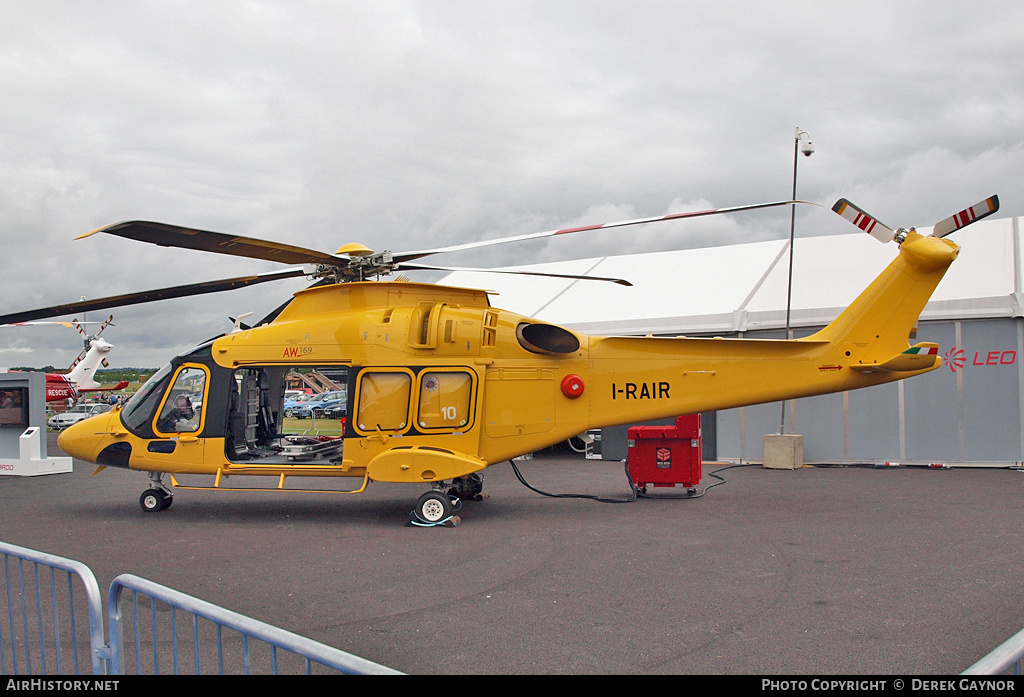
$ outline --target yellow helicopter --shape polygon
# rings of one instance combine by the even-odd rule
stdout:
[[[163,289],[0,316],[0,324],[230,289],[282,278],[308,276],[316,280],[254,327],[241,326],[178,356],[150,378],[124,407],[80,422],[60,433],[59,447],[71,456],[100,466],[147,471],[151,481],[139,500],[144,511],[164,511],[173,501],[163,475],[177,488],[224,488],[229,477],[269,477],[272,483],[249,490],[326,491],[288,486],[294,478],[343,477],[355,480],[345,493],[362,493],[371,482],[422,483],[428,487],[412,511],[419,524],[445,524],[463,498],[480,498],[484,468],[557,443],[589,429],[867,387],[924,373],[941,366],[937,343],[909,344],[908,337],[928,299],[960,249],[947,235],[998,210],[995,195],[935,225],[932,235],[887,227],[843,198],[832,209],[882,242],[897,241],[899,254],[836,320],[810,337],[789,340],[589,336],[491,306],[487,291],[403,281],[379,281],[379,277],[403,269],[452,269],[418,263],[423,256],[521,240],[807,202],[782,201],[558,230],[407,253],[374,252],[360,245],[346,245],[333,255],[284,244],[152,222],[132,221],[103,227],[81,236],[104,233],[161,245],[276,261],[300,266],[266,274]],[[284,395],[289,375],[314,372],[340,374],[345,426],[337,436],[282,433]],[[213,475],[212,484],[189,487],[178,480],[187,475]],[[629,285],[623,279],[583,277]]]

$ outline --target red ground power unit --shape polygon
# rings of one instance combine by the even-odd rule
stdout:
[[[628,429],[628,452],[627,465],[630,476],[641,492],[645,492],[647,486],[662,487],[682,486],[693,490],[698,484],[702,475],[702,455],[700,414],[678,416],[674,426],[635,426]]]

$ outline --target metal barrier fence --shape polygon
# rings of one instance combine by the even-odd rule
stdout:
[[[1012,672],[1013,675],[1021,675],[1024,661],[1024,630],[1021,630],[963,672],[962,675],[1000,675]]]
[[[108,595],[109,642],[104,641],[102,599],[95,577],[85,564],[1,542],[0,551],[4,558],[7,612],[0,624],[0,674],[79,673],[85,660],[80,660],[81,647],[88,644],[92,674],[123,675],[133,667],[135,674],[212,674],[264,674],[339,672],[345,674],[395,674],[399,672],[326,645],[239,614],[128,573],[113,580]],[[67,589],[57,571],[66,572]],[[84,589],[76,594],[76,577]]]
[[[74,674],[79,674],[82,664],[81,652],[88,646],[90,653],[89,663],[93,674],[103,674],[105,665],[99,649],[104,646],[102,599],[95,577],[86,566],[78,562],[0,542],[6,586],[7,620],[0,625],[0,674],[47,674],[51,668],[61,675],[71,668]],[[60,576],[58,570],[66,574],[66,589]],[[80,584],[80,592],[76,595],[76,577]]]
[[[108,620],[111,642],[104,640],[102,600],[98,584],[91,570],[80,562],[0,542],[5,584],[6,613],[0,617],[0,674],[79,674],[86,661],[82,654],[88,645],[90,671],[96,675],[123,675],[130,666],[137,673],[159,674],[169,661],[172,674],[202,674],[204,668],[215,664],[217,674],[267,672],[274,674],[301,672],[311,675],[316,669],[352,674],[402,674],[395,670],[201,600],[134,575],[122,574],[113,580],[108,595]],[[1021,675],[1024,658],[1024,630],[1020,631],[967,669],[961,675]],[[130,612],[126,618],[125,605],[130,599]],[[127,629],[131,635],[129,643],[124,642]],[[186,622],[179,621],[179,614],[186,615]]]

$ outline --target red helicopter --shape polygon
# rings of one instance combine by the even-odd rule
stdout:
[[[77,400],[81,393],[90,392],[105,392],[121,390],[129,385],[129,381],[121,381],[111,386],[104,386],[95,380],[94,373],[100,365],[107,366],[106,357],[114,346],[99,336],[107,326],[113,326],[111,315],[94,335],[87,334],[83,326],[98,322],[80,322],[76,319],[70,322],[56,321],[32,322],[17,322],[4,326],[21,326],[47,324],[76,328],[84,337],[84,348],[72,364],[67,373],[46,373],[46,402],[60,402],[69,399]]]

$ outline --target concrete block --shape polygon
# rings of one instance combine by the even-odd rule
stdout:
[[[763,446],[763,468],[796,470],[803,466],[803,436],[796,434],[769,434],[764,437]]]

